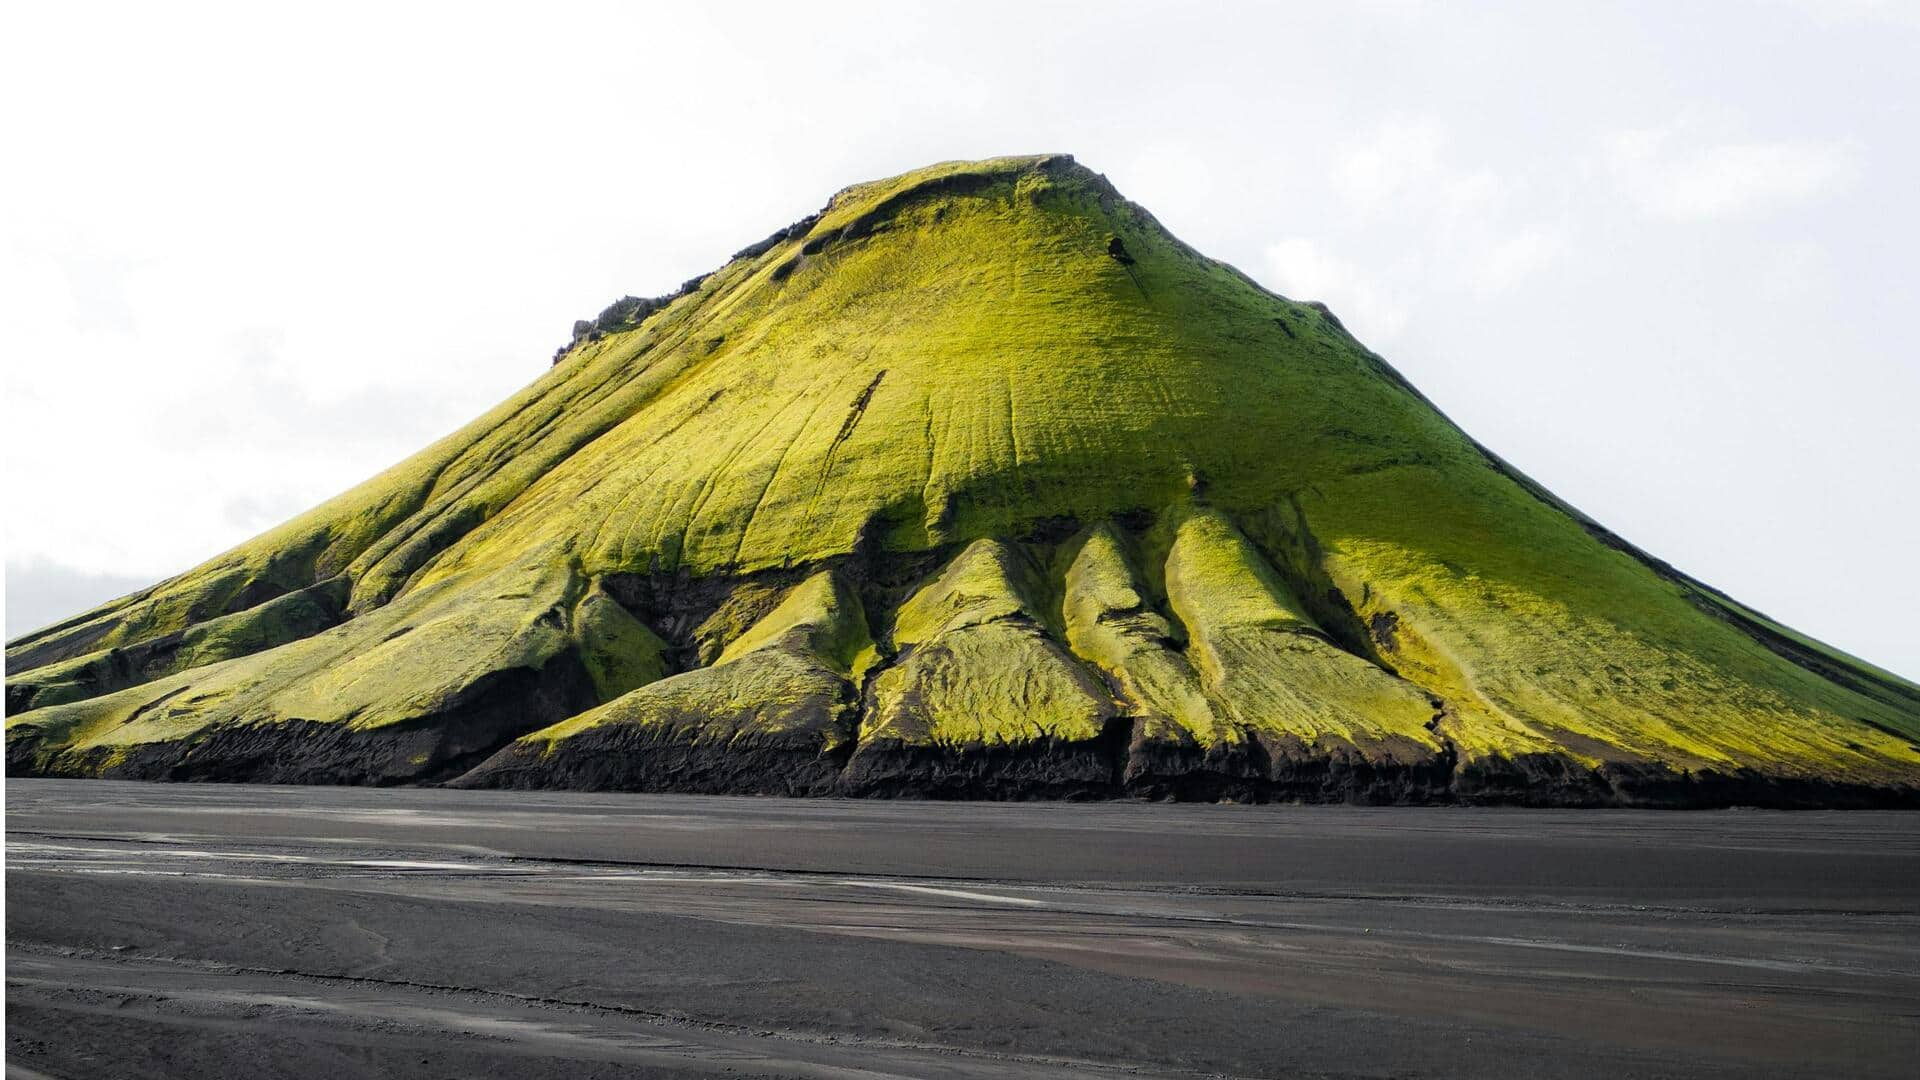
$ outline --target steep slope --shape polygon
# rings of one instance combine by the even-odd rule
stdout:
[[[1070,157],[953,163],[854,188],[668,298],[623,301],[581,325],[549,371],[497,409],[379,477],[180,577],[10,644],[8,770],[31,774],[1006,797],[1099,795],[1560,803],[1853,805],[1920,802],[1920,688],[1790,632],[1646,556],[1550,496],[1455,428],[1321,306],[1286,301],[1188,248]]]

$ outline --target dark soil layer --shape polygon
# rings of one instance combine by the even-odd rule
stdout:
[[[983,800],[1128,799],[1378,805],[1484,805],[1693,809],[1744,806],[1784,809],[1920,808],[1920,789],[1858,786],[1748,774],[1682,773],[1655,766],[1608,765],[1592,770],[1569,758],[1538,756],[1461,770],[1445,759],[1416,764],[1378,763],[1326,756],[1285,758],[1258,772],[1246,761],[1210,762],[1196,753],[1185,760],[1161,747],[1135,747],[1118,757],[1101,743],[1051,745],[1014,751],[1003,748],[863,747],[843,769],[833,756],[777,747],[667,745],[552,771],[516,747],[451,783],[456,787]]]
[[[1002,801],[1122,799],[1204,802],[1700,809],[1745,806],[1779,809],[1920,809],[1920,787],[1877,787],[1746,773],[1682,772],[1656,764],[1608,764],[1593,769],[1569,757],[1538,755],[1459,767],[1447,757],[1410,762],[1258,746],[1243,755],[1203,754],[1189,746],[1103,738],[1093,742],[939,748],[871,743],[851,755],[820,751],[807,739],[754,734],[724,744],[638,739],[625,732],[584,734],[588,743],[551,758],[509,740],[551,722],[502,713],[485,723],[444,724],[437,719],[363,733],[333,725],[297,723],[223,730],[195,742],[153,744],[97,769],[102,778],[209,782],[391,785],[416,783],[422,755],[437,766],[427,784],[480,788]],[[10,745],[8,776],[35,777],[29,746]]]

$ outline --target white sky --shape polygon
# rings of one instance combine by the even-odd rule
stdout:
[[[540,374],[572,324],[619,295],[663,293],[853,183],[943,159],[1066,150],[1109,177],[1187,241],[1292,297],[1321,299],[1480,440],[1634,542],[1790,624],[1906,675],[1920,677],[1920,422],[1920,2],[1434,5],[1403,0],[1350,4],[888,3],[833,8],[598,5],[12,4],[0,23],[0,362],[4,367],[7,636],[191,565],[398,460]]]

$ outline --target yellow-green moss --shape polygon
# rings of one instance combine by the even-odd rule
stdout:
[[[713,665],[652,682],[596,708],[522,738],[519,744],[549,755],[566,739],[611,728],[645,729],[654,737],[695,745],[724,744],[744,736],[786,736],[802,730],[816,734],[823,753],[852,737],[848,666],[870,643],[862,608],[836,574],[823,570],[789,591],[778,606],[729,645]]]
[[[1188,654],[1210,696],[1236,721],[1251,730],[1294,736],[1313,746],[1330,738],[1365,747],[1394,737],[1438,751],[1442,744],[1427,725],[1435,718],[1437,706],[1416,687],[1332,643],[1304,612],[1304,608],[1256,549],[1220,514],[1203,509],[1182,521],[1168,556],[1166,575],[1169,603],[1187,628],[1191,643]]]
[[[902,605],[893,630],[893,644],[904,651],[903,660],[874,677],[872,716],[861,736],[920,745],[1009,745],[1041,740],[1080,741],[1097,738],[1113,708],[1106,693],[1048,637],[1020,582],[1029,573],[1017,553],[1003,543],[982,539],[971,544],[941,574]]]
[[[1111,526],[1104,523],[1087,536],[1065,575],[1065,632],[1073,651],[1109,673],[1124,697],[1148,723],[1148,737],[1179,740],[1182,733],[1203,747],[1241,742],[1242,729],[1223,719],[1208,700],[1191,663],[1181,651],[1170,623],[1143,597],[1123,546]]]

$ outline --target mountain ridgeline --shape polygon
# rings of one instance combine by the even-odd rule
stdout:
[[[1807,639],[1649,557],[1555,498],[1460,431],[1321,305],[1285,300],[1189,248],[1069,156],[945,164],[858,187],[665,298],[623,301],[580,325],[549,371],[489,413],[370,481],[176,578],[10,643],[6,656],[10,775],[964,798],[1145,798],[1687,806],[1920,805],[1920,687]]]

